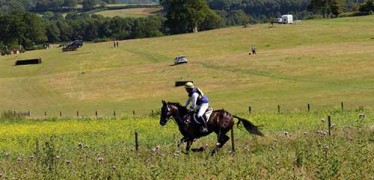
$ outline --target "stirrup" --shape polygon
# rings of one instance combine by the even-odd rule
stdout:
[[[200,132],[204,133],[208,132],[208,128],[201,126],[200,128]]]

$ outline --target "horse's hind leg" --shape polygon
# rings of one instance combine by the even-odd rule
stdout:
[[[226,134],[220,134],[218,137],[218,141],[215,148],[211,151],[211,155],[213,155],[217,152],[219,148],[222,148],[226,142],[230,139]]]

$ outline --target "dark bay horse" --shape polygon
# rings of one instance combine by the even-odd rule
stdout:
[[[264,136],[257,127],[247,120],[231,114],[224,110],[214,110],[211,115],[207,124],[208,128],[208,132],[202,134],[198,125],[192,124],[190,119],[192,116],[188,111],[186,107],[181,105],[178,103],[166,102],[162,100],[163,105],[161,109],[160,121],[160,125],[164,126],[168,122],[171,117],[173,117],[177,124],[180,132],[183,136],[178,143],[178,149],[182,143],[186,142],[186,153],[188,153],[193,142],[197,139],[201,137],[206,136],[213,132],[217,133],[217,139],[218,141],[215,148],[211,151],[211,155],[212,155],[227,142],[230,138],[225,134],[233,128],[234,122],[234,118],[238,119],[238,125],[242,122],[245,128],[249,133],[261,136]],[[200,150],[204,150],[201,147]]]

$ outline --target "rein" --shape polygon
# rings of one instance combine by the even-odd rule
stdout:
[[[180,111],[182,111],[181,107],[182,109],[182,106],[178,103],[173,103],[168,105],[172,105],[176,107],[177,111],[172,111],[170,109],[168,106],[169,111],[171,111],[172,113],[172,115],[171,115],[173,118],[175,123],[178,124],[178,122],[183,123],[184,123],[183,117],[181,117],[181,115]]]

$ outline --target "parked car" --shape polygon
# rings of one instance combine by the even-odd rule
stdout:
[[[72,42],[71,45],[75,45],[80,47],[83,46],[83,41],[81,40],[76,40]]]
[[[69,51],[76,51],[80,46],[76,44],[71,44],[67,45],[67,46],[62,48],[63,53],[64,52]]]
[[[72,41],[71,43],[64,47],[62,49],[63,52],[70,51],[75,51],[79,48],[83,46],[83,41],[81,40],[74,40],[76,41]]]
[[[174,63],[175,65],[180,64],[187,63],[187,57],[182,55],[181,56],[177,56],[174,60]]]

